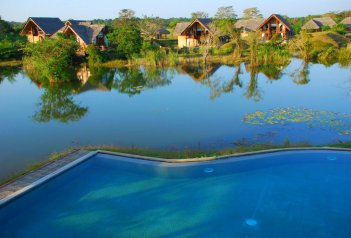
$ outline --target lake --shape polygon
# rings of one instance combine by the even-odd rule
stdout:
[[[257,143],[274,144],[305,142],[314,145],[321,145],[351,140],[351,67],[343,67],[338,64],[327,66],[320,64],[304,64],[300,59],[292,59],[287,67],[275,67],[260,71],[251,69],[243,63],[238,67],[223,65],[212,65],[205,68],[190,65],[174,68],[92,68],[82,67],[75,72],[79,81],[60,85],[39,83],[32,74],[20,68],[0,68],[0,107],[1,115],[0,136],[0,180],[22,170],[31,164],[48,158],[50,153],[62,151],[66,148],[81,145],[95,145],[99,144],[153,148],[169,150],[181,150],[187,148],[210,150],[229,148]]]

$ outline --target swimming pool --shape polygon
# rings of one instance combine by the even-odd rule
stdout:
[[[56,177],[0,207],[0,237],[191,237],[347,237],[351,237],[351,228],[349,224],[351,217],[351,178],[349,174],[351,170],[351,153],[346,151],[311,150],[256,154],[198,163],[167,163],[155,161],[149,161],[99,153]]]

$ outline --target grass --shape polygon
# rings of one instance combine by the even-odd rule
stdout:
[[[333,46],[338,48],[342,47],[346,47],[347,45],[350,41],[349,39],[337,33],[329,31],[325,31],[327,32],[320,32],[312,33],[312,40],[311,38],[312,44],[317,45],[325,46],[326,45]]]
[[[10,61],[0,61],[0,66],[3,67],[10,66],[8,67],[20,66],[24,63],[20,60],[12,60]]]

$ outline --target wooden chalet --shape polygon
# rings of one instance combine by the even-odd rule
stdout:
[[[192,22],[182,31],[178,37],[178,46],[179,48],[188,47],[194,47],[199,46],[201,42],[201,38],[209,34],[213,34],[210,28],[211,19],[205,18],[197,18]]]
[[[257,27],[257,31],[261,32],[262,39],[269,40],[274,36],[279,35],[284,39],[289,39],[294,33],[293,29],[291,26],[281,15],[277,14],[273,14],[263,22]]]
[[[265,20],[264,18],[254,18],[250,19],[242,19],[237,21],[234,25],[235,28],[240,29],[241,29],[241,36],[244,37],[248,36],[248,33],[251,32],[255,32],[256,30]]]
[[[53,35],[60,29],[64,26],[64,24],[59,18],[39,17],[30,17],[26,22],[23,28],[19,34],[27,36],[28,41],[31,42],[37,42],[43,40],[48,37],[50,37]]]
[[[179,22],[181,23],[177,23],[173,34],[176,36],[180,36],[183,31],[192,23],[190,22]]]
[[[78,53],[85,53],[86,49],[87,49],[88,45],[96,45],[99,49],[104,50],[108,45],[108,41],[106,36],[107,32],[105,25],[97,24],[93,24],[89,21],[74,20],[70,20],[66,22],[64,27],[59,31],[69,36],[74,36],[79,44],[80,48]]]
[[[303,30],[312,31],[318,32],[316,31],[322,31],[322,28],[325,26],[332,27],[337,24],[336,23],[331,17],[324,17],[320,18],[314,18],[310,20],[300,28]]]

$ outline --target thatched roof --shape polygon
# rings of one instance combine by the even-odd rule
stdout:
[[[31,21],[35,24],[47,35],[51,35],[58,31],[58,30],[64,26],[64,24],[59,18],[41,17],[29,17],[27,21],[22,30],[21,33],[23,33],[24,29],[26,29],[27,24]]]
[[[158,34],[170,34],[170,32],[166,29],[162,28],[158,30],[157,33]]]
[[[70,20],[69,23],[70,23],[64,31],[67,31],[67,29],[71,29],[74,32],[88,45],[88,44],[92,44],[93,42],[101,31],[105,28],[105,25],[95,24],[91,24],[91,22],[87,21],[82,21]]]
[[[314,18],[310,20],[305,24],[303,25],[301,29],[304,30],[318,30],[322,28],[323,26],[327,26],[332,27],[337,24],[335,22],[331,17],[323,17],[321,18]]]
[[[179,22],[181,23],[177,23],[174,31],[174,34],[178,35],[182,35],[180,34],[192,23],[190,22]]]
[[[241,28],[245,31],[256,31],[256,30],[260,24],[261,25],[265,20],[264,18],[254,18],[250,19],[246,19],[238,20],[234,25],[235,28]]]
[[[348,17],[346,18],[342,21],[340,22],[342,23],[348,27],[349,28],[351,28],[351,17]]]
[[[256,30],[260,29],[262,27],[273,18],[276,18],[277,19],[284,24],[287,29],[292,32],[293,32],[293,29],[289,23],[279,14],[273,14],[269,17],[258,26]]]

